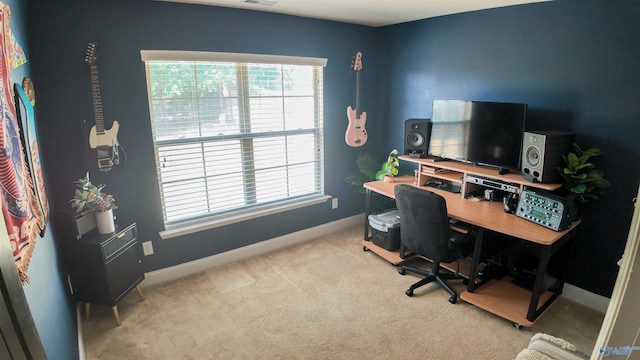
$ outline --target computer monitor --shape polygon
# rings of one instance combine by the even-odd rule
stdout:
[[[520,166],[523,138],[526,118],[527,104],[519,103],[489,102],[456,100],[433,100],[432,131],[428,153],[433,156],[502,168],[506,171],[510,169],[519,170]]]

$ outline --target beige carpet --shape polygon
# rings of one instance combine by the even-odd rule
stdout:
[[[134,290],[119,305],[122,326],[116,327],[110,307],[92,306],[92,319],[83,323],[87,359],[390,359],[512,359],[527,345],[534,332],[546,332],[575,344],[580,352],[590,354],[597,338],[604,314],[561,298],[533,327],[518,330],[509,322],[459,300],[457,304],[449,304],[447,293],[434,284],[419,289],[411,299],[403,292],[419,278],[412,275],[400,276],[395,267],[370,252],[365,252],[360,244],[362,227],[354,227],[295,247],[237,262],[171,283],[150,287],[142,286],[147,301],[141,302]],[[460,282],[456,282],[459,292],[465,288]]]

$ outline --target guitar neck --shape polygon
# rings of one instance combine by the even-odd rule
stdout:
[[[99,82],[97,65],[93,64],[90,65],[91,79],[92,94],[93,100],[94,118],[96,129],[96,133],[100,135],[105,133],[103,111],[101,101]]]
[[[360,71],[359,71],[357,72],[356,73],[356,118],[359,119],[361,115],[360,100]]]

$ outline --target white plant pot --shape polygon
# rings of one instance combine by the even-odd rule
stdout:
[[[96,222],[99,234],[109,234],[115,232],[115,227],[113,214],[113,210],[112,209],[105,211],[95,211]]]

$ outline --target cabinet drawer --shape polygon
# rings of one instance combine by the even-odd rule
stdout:
[[[103,257],[107,262],[112,257],[120,252],[119,251],[123,249],[131,242],[136,240],[136,226],[132,226],[114,235],[111,239],[110,239],[102,244]]]

